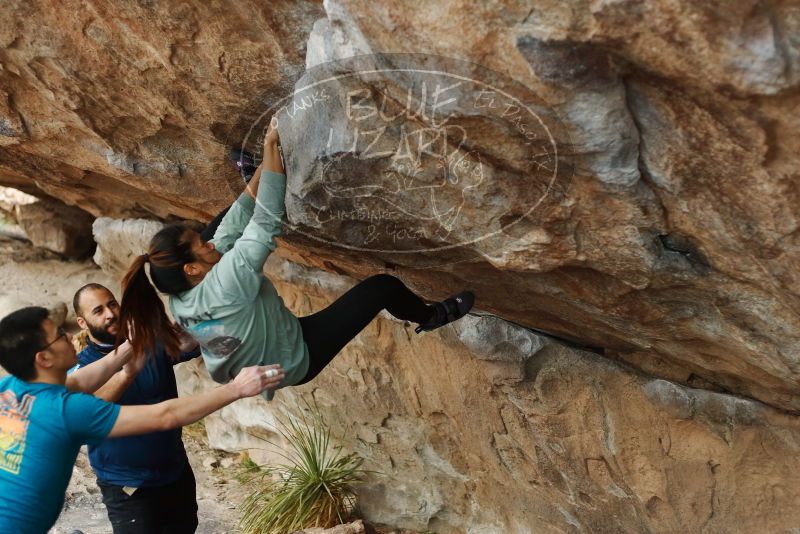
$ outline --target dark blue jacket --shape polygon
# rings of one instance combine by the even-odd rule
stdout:
[[[181,437],[181,428],[137,436],[107,439],[96,446],[89,446],[90,463],[100,481],[111,485],[135,487],[155,487],[171,484],[180,477],[188,461]],[[134,381],[116,403],[122,405],[154,404],[178,397],[173,365],[201,355],[199,350],[183,354],[178,362],[173,362],[160,345],[155,355],[149,359]],[[112,346],[99,345],[89,340],[88,346],[78,354],[79,366],[85,366],[101,358],[112,350]]]

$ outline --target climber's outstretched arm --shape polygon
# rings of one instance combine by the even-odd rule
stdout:
[[[242,235],[254,212],[255,201],[261,180],[263,170],[284,174],[283,166],[278,146],[278,140],[275,120],[273,119],[265,136],[262,161],[256,170],[245,190],[233,204],[220,223],[211,240],[217,250],[224,254],[230,250]]]
[[[260,183],[261,175],[264,165],[263,160],[257,168],[253,176],[249,182],[246,186],[245,191],[251,198],[255,199],[258,189]]]
[[[239,399],[254,396],[265,390],[274,390],[285,377],[285,371],[278,365],[248,367],[239,372],[235,379],[227,384],[197,395],[172,399],[154,405],[125,406],[121,407],[118,417],[108,436],[110,438],[135,435],[178,428],[194,422]]]
[[[208,274],[204,280],[207,287],[217,287],[231,298],[253,299],[258,293],[264,278],[262,271],[266,259],[276,247],[275,237],[281,233],[285,205],[286,175],[273,169],[283,169],[277,145],[277,132],[273,129],[266,135],[260,180],[256,200],[247,197],[236,202],[248,202],[253,208],[254,212],[241,236]]]

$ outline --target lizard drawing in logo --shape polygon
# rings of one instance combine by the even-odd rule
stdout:
[[[11,391],[0,392],[0,468],[13,474],[19,474],[25,446],[29,421],[29,416],[35,397],[28,395],[24,396],[20,404],[17,400],[16,395]]]

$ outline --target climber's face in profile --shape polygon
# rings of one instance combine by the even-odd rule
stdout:
[[[190,231],[187,237],[191,242],[191,248],[195,261],[184,265],[184,271],[191,282],[195,284],[202,280],[215,264],[219,262],[222,256],[216,249],[213,243],[204,241],[198,232]]]

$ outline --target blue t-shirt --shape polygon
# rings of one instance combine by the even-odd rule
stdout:
[[[97,445],[89,447],[89,460],[99,481],[111,485],[141,488],[169,485],[179,479],[186,467],[188,461],[181,437],[181,428],[142,435],[108,439]],[[134,381],[116,403],[123,405],[151,405],[178,397],[176,379],[172,365],[199,356],[199,350],[183,354],[177,362],[173,361],[159,345],[154,356],[149,359]],[[79,366],[86,366],[96,361],[112,350],[114,346],[100,345],[90,340],[88,346],[78,354]]]
[[[120,407],[87,394],[69,392],[64,386],[26,382],[11,376],[0,379],[0,524],[2,531],[18,534],[45,534],[55,522],[61,510],[73,467],[81,445],[98,443],[106,437],[116,422]]]

